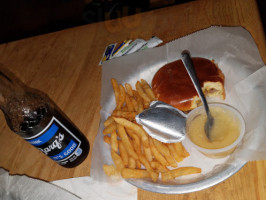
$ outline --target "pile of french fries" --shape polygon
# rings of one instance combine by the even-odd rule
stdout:
[[[104,165],[103,168],[105,173],[109,176],[117,176],[121,175],[124,178],[151,178],[155,183],[161,174],[161,180],[165,182],[180,176],[197,173],[201,173],[201,169],[194,167],[182,167],[178,168],[178,162],[189,156],[189,154],[184,147],[181,142],[166,144],[150,137],[140,125],[135,122],[135,116],[145,109],[149,107],[150,102],[156,100],[154,93],[148,83],[142,79],[135,84],[136,91],[127,83],[124,85],[118,84],[116,79],[111,79],[116,102],[116,106],[113,112],[104,123],[104,128],[103,133],[105,142],[110,144],[111,155],[114,165]]]

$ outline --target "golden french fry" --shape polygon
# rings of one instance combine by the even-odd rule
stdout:
[[[124,145],[120,140],[118,143],[120,155],[123,161],[125,166],[128,166],[129,160],[127,151]]]
[[[114,92],[116,103],[117,106],[119,102],[119,90],[120,90],[116,79],[112,78],[111,81]]]
[[[144,109],[144,105],[143,100],[137,92],[138,91],[133,91],[133,93],[136,99],[137,105],[137,113],[141,113]]]
[[[178,155],[183,156],[181,157],[185,157],[189,156],[189,153],[187,152],[182,144],[182,142],[176,142],[178,143],[173,143],[176,151]]]
[[[126,90],[130,97],[131,96],[132,97],[133,96],[133,92],[132,88],[130,84],[126,83],[125,86]]]
[[[144,105],[143,100],[137,91],[133,90],[133,94],[136,99],[137,105],[137,111],[136,109],[137,113],[141,113],[144,109]]]
[[[118,144],[117,135],[116,131],[113,131],[111,134],[110,138],[111,140],[111,149],[115,151],[116,152],[118,152]]]
[[[150,138],[149,140],[150,144],[150,146],[152,153],[156,160],[160,162],[163,166],[167,166],[168,164],[168,163],[164,157],[164,156],[161,155],[161,154],[154,145],[153,142],[154,141]]]
[[[134,169],[124,168],[121,173],[122,177],[127,179],[128,178],[148,178],[150,177],[150,173],[146,170],[142,169]]]
[[[128,129],[133,131],[140,136],[140,135],[137,131],[136,133],[137,127],[135,127],[139,125],[137,125],[132,122],[128,120],[123,118],[113,117],[113,118],[117,124],[119,124],[123,126],[128,130]]]
[[[149,162],[146,158],[146,157],[141,154],[138,155],[140,161],[148,171],[152,171],[152,169]]]
[[[137,154],[138,154],[142,153],[142,150],[139,138],[138,140],[134,140],[134,138],[132,144],[134,149]],[[135,141],[137,142],[134,142]]]
[[[137,101],[132,97],[130,97],[130,99],[133,105],[134,109],[134,111],[136,111],[137,112],[139,108],[138,105]]]
[[[148,161],[151,162],[153,159],[150,147],[143,147],[144,154]]]
[[[165,157],[167,161],[170,166],[176,168],[178,166],[176,162],[172,156],[170,155],[172,154],[168,155],[170,154],[166,154]]]
[[[173,168],[177,167],[177,163],[176,162],[171,155],[169,150],[167,146],[159,141],[154,139],[153,138],[153,143],[154,145],[157,149],[165,158],[170,166],[175,167]]]
[[[109,176],[119,176],[119,172],[116,170],[115,166],[111,165],[103,165],[103,169],[106,175]]]
[[[125,128],[125,129],[127,133],[130,138],[134,139],[135,137],[139,137],[133,130],[126,127]],[[138,139],[139,139],[140,138],[138,138]]]
[[[149,171],[148,169],[148,171],[153,182],[157,182],[159,175],[159,173],[153,171]]]
[[[117,123],[127,128],[132,130],[137,134],[138,134],[141,139],[144,146],[147,147],[148,147],[149,143],[148,138],[145,132],[141,127],[134,123],[129,121],[129,120],[122,118],[113,117],[116,123]]]
[[[111,138],[109,136],[105,135],[104,138],[104,142],[105,142],[110,145],[111,143]]]
[[[156,100],[155,96],[150,86],[146,81],[147,80],[141,79],[141,85],[144,90],[151,101],[152,101]]]
[[[144,110],[144,106],[142,100],[141,99],[137,99],[137,105],[138,107],[137,112],[138,114],[142,112]]]
[[[108,126],[104,128],[103,133],[105,135],[111,133],[117,129],[117,126],[115,122],[112,123],[108,125]]]
[[[163,183],[164,182],[165,182],[169,180],[174,179],[180,176],[192,174],[201,173],[201,169],[196,167],[181,167],[173,170],[171,170],[167,172],[161,173]]]
[[[170,155],[169,149],[168,149],[166,145],[165,145],[161,142],[153,138],[152,139],[153,143],[155,147],[156,147],[158,151],[162,153],[162,155],[166,154]]]
[[[144,91],[142,87],[140,82],[138,80],[136,84],[136,89],[138,93],[142,98],[143,99],[148,102],[150,102],[150,100],[146,93]]]
[[[133,92],[133,97],[136,99],[140,98],[141,99],[142,99],[138,92],[136,90],[132,90]]]
[[[183,152],[185,156],[186,157],[190,156],[190,154],[185,148],[182,143],[181,141],[182,148],[183,150]]]
[[[112,159],[115,164],[116,168],[120,173],[122,169],[126,167],[125,166],[124,163],[122,159],[115,151],[111,150],[111,155]]]
[[[129,160],[128,164],[128,168],[135,169],[136,167],[136,162],[134,158],[130,157]]]
[[[158,162],[157,161],[153,161],[151,162],[150,163],[151,167],[154,169],[156,169],[160,172],[166,172],[170,170],[166,167],[162,165]]]
[[[153,170],[154,168],[154,170],[157,169],[157,164],[155,163],[159,163],[157,161],[154,161],[150,162],[150,164]]]
[[[141,164],[140,160],[135,160],[136,164],[136,168],[141,169]]]
[[[146,109],[150,107],[150,102],[149,102],[145,100],[143,100],[143,105],[144,109]]]
[[[177,162],[180,162],[185,158],[181,156],[177,153],[173,143],[171,143],[167,144],[167,145],[172,155]]]
[[[135,111],[134,108],[133,103],[131,101],[131,99],[130,99],[128,94],[127,93],[125,99],[128,110],[129,111]]]
[[[116,117],[120,117],[125,118],[132,121],[133,120],[135,120],[135,117],[137,113],[133,111],[126,111],[114,110],[112,114],[112,116]]]
[[[166,172],[170,170],[165,166],[164,166],[159,163],[158,162],[159,166],[158,164],[157,169],[161,172]]]
[[[110,115],[104,123],[104,127],[106,127],[111,124],[115,122],[114,121],[112,117]]]
[[[128,154],[134,158],[134,159],[138,159],[138,156],[134,150],[132,144],[131,146],[131,142],[130,142],[126,132],[124,126],[120,124],[118,124],[118,131],[119,137],[120,137],[122,142],[127,150]]]
[[[139,154],[141,153],[141,145],[139,136],[136,134],[135,133],[133,130],[126,128],[126,131],[130,137],[133,141],[132,143],[133,147],[134,148],[136,153]]]
[[[153,181],[156,182],[158,178],[159,174],[155,172],[142,169],[136,169],[124,168],[121,173],[122,177],[127,179],[128,178],[152,178]]]
[[[181,145],[181,142],[176,142],[178,143],[173,143],[174,146],[176,151],[179,155],[184,157],[183,153],[183,149]]]
[[[125,101],[125,95],[126,97],[125,89],[120,83],[119,88],[119,101],[117,106],[116,109],[119,110],[122,108]]]
[[[121,109],[122,112],[128,112],[128,107],[125,105],[123,105],[123,107]]]

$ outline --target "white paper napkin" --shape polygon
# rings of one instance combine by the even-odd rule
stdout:
[[[77,200],[81,199],[79,198],[75,195],[70,193],[70,192],[59,187],[51,184],[47,182],[36,179],[30,178],[26,176],[14,175],[9,175],[9,173],[5,170],[1,168],[0,169],[0,199],[3,200],[46,200],[50,199],[55,200]]]
[[[52,182],[52,183],[65,189],[75,194],[81,198],[83,200],[89,200],[87,199],[98,200],[137,200],[137,188],[131,185],[125,181],[107,182],[106,183],[100,182],[94,180],[90,177],[81,177],[79,178],[75,178],[56,181]]]
[[[83,177],[60,180],[51,182],[47,182],[25,176],[15,175],[9,175],[8,171],[0,168],[0,199],[3,200],[81,200],[87,200],[91,199],[104,200],[137,200],[137,188],[131,185],[125,181],[114,182],[110,183],[101,183],[94,180],[90,177]]]

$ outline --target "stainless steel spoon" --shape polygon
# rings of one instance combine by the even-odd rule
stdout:
[[[204,106],[207,116],[207,120],[205,126],[205,133],[209,140],[211,139],[210,136],[210,132],[212,127],[214,123],[214,119],[211,114],[205,97],[203,93],[201,88],[200,83],[196,75],[192,60],[188,51],[187,52],[186,50],[181,53],[182,60],[185,67],[195,87]]]

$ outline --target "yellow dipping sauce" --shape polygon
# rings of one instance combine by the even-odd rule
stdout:
[[[218,149],[223,148],[232,144],[239,137],[241,128],[241,123],[237,116],[231,111],[227,109],[219,107],[210,107],[211,114],[214,118],[214,124],[211,130],[210,135],[211,140],[208,139],[205,133],[204,127],[207,119],[206,113],[202,113],[194,117],[188,125],[188,134],[192,142],[199,146],[203,148],[210,149]]]

